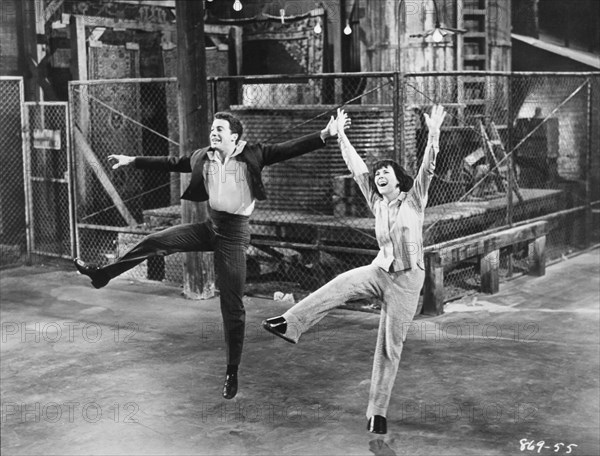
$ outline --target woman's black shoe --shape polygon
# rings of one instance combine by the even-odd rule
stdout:
[[[296,344],[296,341],[290,338],[285,335],[287,328],[287,323],[284,317],[280,316],[278,317],[274,317],[269,319],[263,320],[262,325],[264,329],[273,334],[291,343]]]
[[[372,433],[379,434],[387,434],[387,425],[386,418],[379,415],[375,415],[369,419],[368,422],[367,430]]]

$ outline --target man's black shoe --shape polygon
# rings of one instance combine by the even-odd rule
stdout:
[[[92,279],[92,285],[98,289],[103,287],[107,285],[111,279],[105,272],[94,266],[90,266],[78,258],[74,258],[74,264],[76,268],[80,274],[86,275]]]
[[[387,434],[387,425],[386,418],[379,415],[375,415],[368,420],[367,430],[372,433],[379,434]]]
[[[273,334],[291,343],[296,344],[296,341],[286,336],[285,334],[287,330],[287,322],[284,317],[280,316],[278,317],[274,317],[269,319],[263,320],[262,325],[264,329]]]
[[[236,396],[238,389],[238,379],[237,374],[227,374],[223,388],[223,397],[226,399],[231,399]]]

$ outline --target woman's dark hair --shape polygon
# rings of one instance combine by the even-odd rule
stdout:
[[[371,175],[371,178],[374,184],[375,182],[375,173],[380,169],[389,166],[392,168],[399,183],[398,186],[401,192],[408,192],[412,188],[413,184],[413,178],[407,173],[403,167],[393,160],[385,159],[376,162],[373,167]],[[374,189],[379,196],[381,196],[378,190],[376,185],[374,185]]]
[[[214,119],[227,120],[230,126],[230,130],[234,133],[239,134],[236,142],[240,140],[243,134],[243,127],[239,119],[230,113],[226,112],[218,112],[214,114]]]

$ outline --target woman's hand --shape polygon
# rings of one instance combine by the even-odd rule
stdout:
[[[424,115],[428,129],[430,137],[439,138],[441,127],[446,115],[446,113],[442,105],[438,104],[433,106],[431,112],[431,116],[426,113]]]
[[[338,108],[337,112],[337,116],[335,120],[336,131],[341,132],[343,133],[345,129],[349,128],[351,123],[351,119],[348,116],[344,111],[343,109]]]
[[[129,165],[134,162],[135,158],[136,157],[132,157],[124,155],[117,155],[115,154],[107,156],[110,164],[110,161],[116,161],[116,162],[112,164],[112,169],[116,169],[122,166],[126,166]]]

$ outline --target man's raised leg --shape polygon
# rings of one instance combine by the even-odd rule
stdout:
[[[102,288],[112,279],[132,268],[150,257],[159,255],[163,256],[178,252],[201,251],[210,251],[214,249],[215,233],[210,219],[204,222],[179,225],[148,235],[131,249],[113,263],[102,267],[97,267],[88,265],[79,259],[74,260],[75,266],[80,273],[89,276],[92,280],[92,285],[96,288]]]

